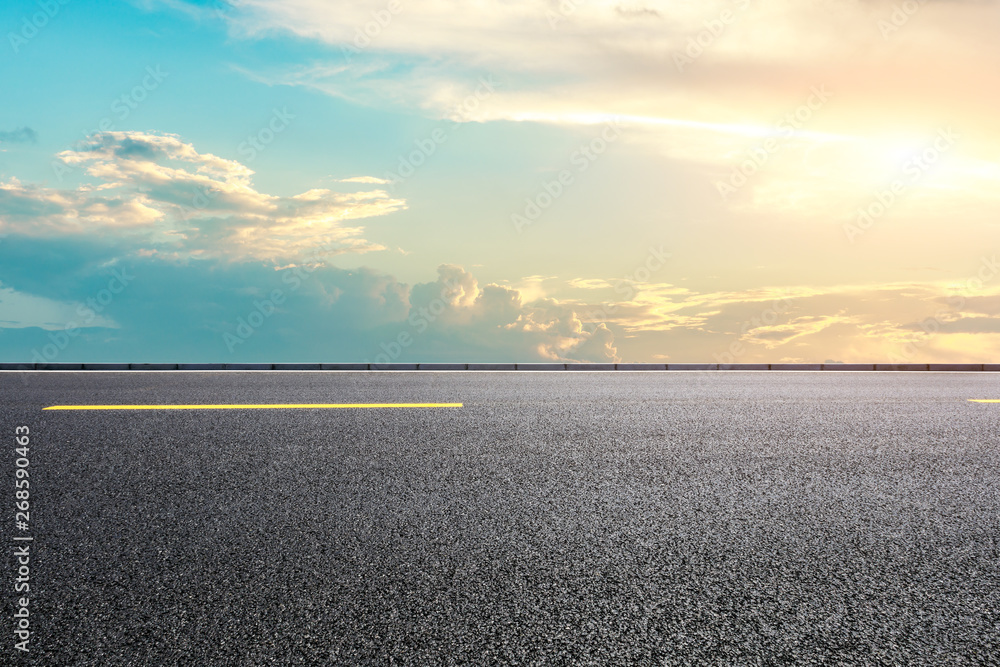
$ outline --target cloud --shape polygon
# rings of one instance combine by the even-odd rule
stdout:
[[[899,178],[905,158],[923,151],[939,129],[952,126],[962,137],[960,145],[915,184],[907,180],[904,201],[891,215],[940,216],[961,207],[979,220],[985,205],[997,209],[1000,139],[993,113],[1000,104],[1000,52],[994,46],[996,2],[923,2],[904,12],[894,0],[712,0],[704,3],[655,0],[640,3],[533,0],[470,4],[452,0],[400,4],[398,13],[389,12],[382,0],[247,0],[225,14],[234,35],[253,38],[293,35],[329,46],[327,57],[244,72],[262,83],[308,87],[357,104],[394,108],[462,121],[518,121],[586,127],[615,121],[624,129],[622,143],[685,165],[686,173],[706,183],[713,192],[736,180],[749,184],[716,200],[739,213],[776,212],[848,220]],[[503,83],[467,105],[485,75]],[[778,139],[777,148],[762,155],[761,145],[769,138]]]
[[[455,0],[403,4],[392,14],[380,0],[247,0],[226,15],[235,34],[246,36],[291,34],[331,45],[335,50],[328,62],[317,62],[311,73],[332,93],[351,98],[355,88],[374,78],[396,77],[396,86],[381,86],[385,94],[411,96],[411,107],[447,110],[468,93],[466,84],[485,71],[500,75],[510,84],[479,112],[481,118],[516,118],[523,114],[547,114],[554,120],[573,114],[609,114],[770,124],[773,115],[798,104],[811,86],[825,84],[851,102],[822,120],[828,125],[898,124],[900,114],[938,119],[955,109],[988,121],[1000,94],[977,77],[955,77],[953,72],[975,71],[994,81],[1000,56],[993,47],[994,2],[925,2],[913,13],[900,17],[898,5],[890,0],[835,2],[828,0],[714,0],[694,3],[656,0],[640,3],[527,0],[469,5]],[[307,70],[299,70],[297,84],[310,85]],[[345,62],[344,48],[358,52]],[[917,99],[927,103],[924,109],[913,108]],[[939,91],[930,100],[926,91]]]
[[[474,275],[457,265],[441,265],[435,280],[409,285],[386,273],[367,268],[348,270],[327,266],[290,266],[277,270],[255,263],[234,263],[218,260],[182,265],[154,257],[142,257],[119,269],[102,258],[96,264],[84,254],[78,260],[65,256],[52,270],[49,286],[32,283],[29,295],[19,264],[30,266],[55,250],[45,241],[7,250],[0,245],[0,257],[15,287],[0,286],[0,359],[18,362],[35,358],[67,325],[81,326],[81,314],[89,314],[88,327],[98,333],[75,336],[59,354],[60,361],[149,358],[149,349],[169,359],[253,361],[367,361],[378,364],[393,361],[616,361],[615,335],[605,325],[587,326],[572,308],[550,299],[525,305],[518,290],[495,284],[480,284]],[[97,298],[117,269],[129,276],[128,286],[108,300]],[[97,300],[91,311],[82,309],[88,298]],[[251,330],[239,328],[248,320],[256,323]],[[249,313],[269,313],[259,322]],[[60,300],[55,293],[75,295]]]
[[[74,149],[61,152],[58,157],[65,170],[81,169],[97,183],[86,183],[74,189],[57,189],[22,183],[15,179],[0,184],[0,232],[37,238],[100,233],[130,239],[137,253],[181,259],[222,258],[231,261],[255,260],[269,262],[310,259],[314,261],[346,252],[363,253],[384,248],[363,238],[364,228],[355,222],[405,209],[405,202],[380,189],[341,193],[316,188],[293,196],[276,196],[256,191],[252,181],[253,171],[239,162],[200,152],[175,135],[138,132],[106,132],[95,134]],[[373,181],[356,179],[350,182],[367,184]]]
[[[465,358],[541,361],[617,361],[613,334],[601,325],[588,330],[574,308],[552,299],[541,299],[525,304],[518,289],[496,284],[480,285],[475,277],[459,265],[442,265],[438,270],[438,279],[434,282],[415,285],[411,293],[411,307],[406,322],[416,335],[432,331],[433,346],[418,337],[413,352],[443,352],[474,348],[476,354]]]
[[[603,322],[614,334],[618,352],[627,362],[663,358],[677,362],[686,361],[736,363],[796,361],[818,362],[830,357],[858,363],[892,360],[899,362],[986,362],[1000,353],[1000,283],[998,275],[984,271],[984,279],[970,277],[967,281],[830,286],[826,287],[800,286],[707,293],[676,289],[664,284],[638,285],[635,297],[625,302],[591,300],[570,304],[586,323]]]
[[[386,179],[369,176],[359,176],[357,177],[352,177],[344,179],[340,179],[336,182],[349,183],[379,184],[389,184],[392,182]]]
[[[935,332],[948,333],[970,333],[974,334],[985,333],[1000,334],[1000,317],[961,317],[952,320],[936,322],[931,325],[926,321],[903,324],[900,328],[915,331],[923,332],[932,328]]]
[[[35,327],[49,331],[65,330],[69,327],[98,327],[115,328],[119,326],[114,320],[98,314],[88,306],[81,302],[64,302],[45,297],[23,293],[0,284],[0,329],[19,329]]]
[[[346,270],[327,265],[294,264],[279,268],[255,262],[231,262],[220,258],[183,265],[158,256],[136,257],[127,267],[84,243],[17,238],[0,246],[0,262],[6,275],[0,293],[0,358],[22,362],[51,342],[49,335],[72,323],[80,326],[81,304],[101,293],[118,267],[134,278],[86,327],[95,333],[76,336],[59,360],[131,360],[157,349],[165,359],[263,361],[584,362],[646,361],[752,363],[837,360],[848,362],[985,362],[1000,355],[1000,282],[984,273],[983,284],[973,281],[767,288],[706,292],[659,283],[635,284],[632,299],[614,291],[614,281],[589,278],[572,281],[535,277],[523,281],[530,291],[482,281],[460,265],[442,264],[432,280],[409,285],[382,271],[369,268]],[[256,312],[268,312],[246,338],[227,347],[225,336],[238,336],[240,323]],[[279,290],[280,303],[267,304]],[[569,283],[593,286],[582,290]]]
[[[621,361],[614,343],[614,335],[602,322],[588,335],[571,347],[567,353],[568,357],[580,358],[597,362],[614,362]]]
[[[0,143],[37,143],[37,135],[36,131],[26,126],[12,131],[0,131]]]

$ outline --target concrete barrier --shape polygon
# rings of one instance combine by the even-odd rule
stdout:
[[[719,370],[719,364],[695,364],[691,363],[683,364],[667,364],[667,370],[672,371],[674,370],[687,371]]]
[[[474,371],[516,371],[516,364],[512,363],[469,363],[467,366],[467,370]]]
[[[516,370],[521,371],[559,371],[566,370],[566,364],[540,363],[518,363],[516,366]]]
[[[612,363],[596,363],[592,364],[576,363],[566,364],[566,370],[581,371],[612,371],[616,370],[616,364]]]
[[[444,371],[467,370],[468,364],[435,363],[421,363],[416,365],[418,370],[437,371]]]
[[[822,370],[822,364],[770,364],[770,370],[785,371],[793,371],[797,370],[808,371],[818,371]]]
[[[620,363],[615,365],[617,371],[667,371],[667,364],[635,363]]]
[[[929,364],[875,364],[875,371],[925,371],[929,370]]]
[[[752,371],[770,370],[770,364],[718,364],[718,370],[729,370]]]

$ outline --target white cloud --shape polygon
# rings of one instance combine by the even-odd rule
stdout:
[[[725,205],[740,212],[775,211],[843,218],[899,176],[898,146],[922,142],[945,124],[954,126],[963,137],[960,148],[913,190],[932,202],[911,210],[928,217],[969,199],[995,209],[1000,139],[993,113],[1000,104],[1000,50],[995,48],[996,3],[969,0],[919,3],[919,10],[900,16],[899,3],[889,0],[741,0],[621,2],[617,0],[518,0],[500,3],[464,3],[454,0],[400,3],[398,12],[388,13],[383,0],[247,0],[225,15],[236,35],[248,36],[291,34],[330,45],[329,57],[246,74],[266,83],[309,87],[360,104],[395,107],[427,114],[470,121],[512,120],[573,125],[601,124],[617,118],[624,130],[623,142],[688,164],[716,188],[729,180],[768,136],[780,137],[780,152],[769,156],[765,165],[750,166],[756,174]],[[502,83],[470,107],[464,104],[485,74]],[[809,118],[794,121],[794,134],[784,135],[776,126],[809,103]],[[828,91],[821,105],[814,104],[814,90]]]
[[[239,162],[200,152],[174,135],[136,132],[107,132],[93,135],[79,147],[58,154],[62,164],[85,168],[86,174],[98,181],[72,190],[25,185],[14,179],[0,185],[0,232],[38,238],[99,233],[130,237],[143,254],[180,258],[221,258],[234,261],[255,260],[273,262],[310,258],[314,260],[347,252],[367,252],[384,248],[363,238],[363,228],[356,222],[405,208],[405,202],[380,189],[341,193],[316,188],[288,198],[258,192],[252,184],[253,171]],[[381,179],[357,177],[348,181],[361,184],[381,183]]]
[[[964,280],[917,283],[894,283],[821,287],[801,286],[709,293],[698,293],[665,285],[639,285],[636,297],[628,301],[589,301],[561,302],[561,308],[571,308],[589,326],[601,321],[622,334],[615,343],[620,356],[629,361],[666,357],[673,361],[770,362],[793,360],[820,362],[829,357],[852,362],[989,362],[1000,350],[1000,281],[995,260],[985,258],[980,271]]]
[[[390,15],[383,0],[247,0],[226,15],[236,34],[257,36],[290,33],[329,44],[337,49],[329,61],[298,68],[288,81],[320,87],[343,97],[377,94],[379,89],[423,108],[450,109],[469,92],[467,84],[486,71],[503,76],[508,85],[480,110],[480,119],[544,113],[556,118],[576,114],[614,114],[656,118],[768,124],[815,85],[826,84],[856,107],[826,121],[855,124],[857,113],[878,112],[874,122],[891,124],[919,98],[936,108],[918,110],[926,117],[940,117],[940,109],[965,103],[986,121],[1000,94],[977,77],[955,77],[953,72],[973,71],[993,79],[1000,56],[993,46],[993,26],[999,16],[993,2],[927,2],[897,30],[887,35],[883,25],[899,6],[890,0],[714,0],[707,2],[656,0],[632,4],[611,0],[556,2],[533,0],[471,4],[452,0],[400,3],[400,11]],[[677,56],[693,59],[679,68]],[[941,92],[928,100],[927,89]]]
[[[410,309],[404,328],[416,337],[418,350],[432,349],[432,341],[450,350],[452,354],[464,349],[464,354],[479,354],[511,361],[617,361],[613,334],[604,326],[586,327],[574,307],[564,305],[553,299],[542,299],[525,304],[519,291],[507,286],[492,284],[481,286],[473,275],[460,266],[444,265],[438,268],[439,277],[435,282],[415,285],[409,295]]]
[[[369,176],[358,176],[338,180],[338,182],[347,183],[379,184],[390,184],[391,181],[381,178]]]

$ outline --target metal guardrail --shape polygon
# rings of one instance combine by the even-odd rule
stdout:
[[[528,371],[914,371],[937,372],[1000,372],[1000,364],[722,364],[566,363],[397,363],[384,364],[364,363],[249,363],[245,364],[235,363],[0,363],[0,371],[268,371]]]

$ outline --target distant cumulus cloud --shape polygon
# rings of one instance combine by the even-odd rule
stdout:
[[[12,131],[0,131],[0,143],[37,143],[37,134],[35,130],[26,126]]]
[[[1000,286],[946,283],[894,283],[859,286],[764,288],[722,292],[700,292],[663,283],[634,284],[635,293],[624,299],[606,278],[523,280],[524,289],[482,281],[459,264],[441,264],[434,279],[410,285],[383,271],[293,264],[281,268],[258,262],[230,262],[222,258],[185,265],[150,256],[133,258],[124,269],[136,277],[95,320],[83,324],[96,333],[79,336],[61,358],[68,360],[127,360],[155,347],[192,360],[274,361],[463,362],[589,362],[648,361],[740,363],[813,362],[832,358],[850,363],[926,361],[980,363],[1000,356],[1000,316],[990,315],[1000,301]],[[0,262],[8,276],[0,287],[0,359],[23,360],[51,340],[49,334],[81,319],[81,306],[104,289],[115,264],[106,256],[83,250],[75,259],[72,250],[94,242],[20,238],[17,247],[0,246]],[[251,312],[268,313],[252,331],[238,328]],[[17,267],[45,266],[46,282],[35,278],[37,270]],[[564,293],[584,295],[580,301],[562,297]]]
[[[142,278],[113,304],[122,319],[121,329],[106,340],[124,341],[160,335],[146,331],[146,325],[129,315],[143,301],[157,302],[171,316],[155,325],[183,337],[200,330],[205,355],[219,355],[224,333],[234,331],[247,294],[257,294],[254,284],[274,283],[277,269],[289,300],[275,324],[244,344],[234,344],[230,353],[249,359],[255,354],[272,354],[276,346],[319,359],[330,359],[331,334],[340,353],[375,360],[405,332],[413,344],[401,352],[403,358],[448,360],[457,357],[486,360],[616,361],[617,353],[612,332],[603,325],[587,326],[574,307],[549,298],[525,303],[519,290],[496,284],[482,284],[460,265],[441,265],[436,281],[409,286],[378,270],[363,268],[351,271],[336,269],[325,260],[336,254],[382,249],[364,238],[362,221],[405,208],[405,201],[389,197],[380,178],[357,176],[341,180],[363,188],[346,194],[315,188],[293,196],[270,195],[254,188],[251,170],[240,162],[201,152],[175,135],[143,132],[103,132],[58,155],[59,164],[90,181],[73,188],[50,188],[13,179],[0,183],[0,230],[38,249],[77,238],[81,244],[99,238],[115,251],[115,260],[137,264],[137,276],[169,271],[211,271],[211,283],[231,284],[215,301],[228,304],[207,320],[184,319],[187,295],[172,296],[146,292]],[[61,298],[4,286],[0,300],[9,321],[0,328],[59,330],[92,288],[60,287]],[[183,284],[179,275],[154,281],[160,286]],[[92,323],[94,327],[114,328],[114,320]],[[205,260],[194,266],[174,260]],[[267,344],[266,352],[257,352],[254,344]]]
[[[481,285],[472,273],[457,265],[441,265],[435,282],[416,284],[409,292],[409,309],[406,319],[395,326],[413,336],[414,342],[411,350],[407,350],[407,358],[420,359],[432,358],[447,361],[459,358],[476,360],[581,361],[618,361],[613,335],[605,326],[587,327],[575,308],[551,298],[525,303],[519,290],[496,284]]]
[[[561,308],[572,309],[589,328],[599,321],[616,337],[609,343],[625,361],[664,359],[676,362],[765,363],[776,362],[818,362],[831,357],[851,363],[900,362],[983,363],[1000,355],[1000,286],[984,281],[899,283],[817,287],[801,286],[701,293],[661,284],[636,285],[635,297],[620,302],[592,299],[561,303]],[[593,358],[602,333],[597,330],[590,340],[576,348],[578,355]],[[577,279],[566,283],[571,288],[581,283],[596,284],[596,280]]]
[[[442,265],[435,280],[409,285],[382,271],[366,268],[347,270],[327,265],[307,271],[295,265],[278,270],[255,263],[202,262],[183,265],[154,258],[137,258],[121,269],[134,279],[103,308],[100,316],[82,320],[83,306],[100,293],[114,269],[79,258],[65,257],[51,279],[59,287],[26,284],[23,275],[13,272],[11,282],[26,286],[21,291],[0,283],[0,360],[28,360],[54,339],[49,335],[72,325],[85,326],[93,332],[73,338],[72,346],[60,353],[60,359],[129,359],[154,348],[188,359],[225,359],[249,361],[368,361],[376,364],[397,361],[618,361],[613,334],[605,325],[587,326],[574,309],[551,298],[524,304],[518,290],[495,284],[482,284],[460,265]],[[50,240],[24,247],[27,262],[57,251]],[[245,323],[250,312],[269,314],[251,330]],[[5,266],[18,253],[1,254],[0,260]],[[196,305],[191,302],[192,293],[200,295]]]

